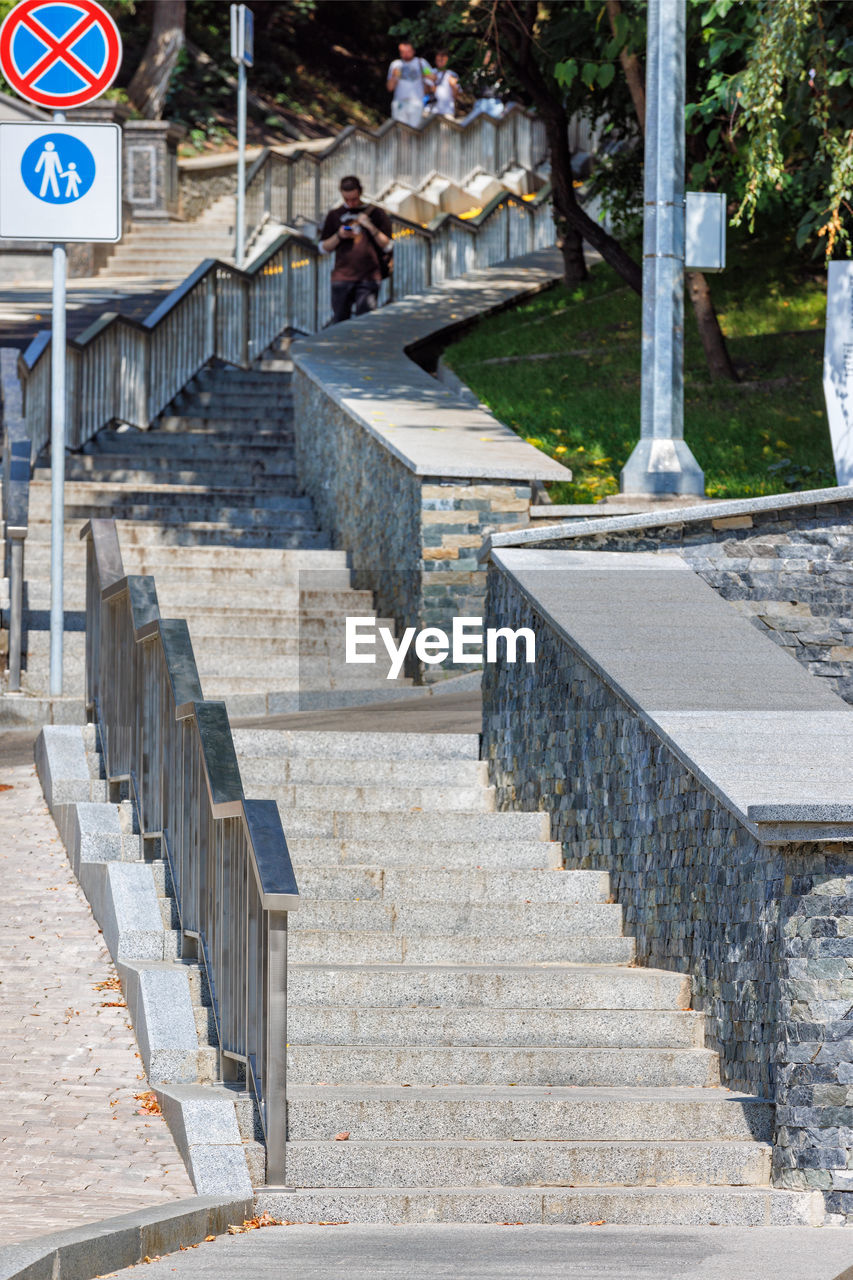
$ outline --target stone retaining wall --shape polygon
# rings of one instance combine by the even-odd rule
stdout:
[[[833,501],[808,501],[810,495],[795,495],[801,503],[754,510],[731,516],[696,518],[673,524],[618,529],[610,519],[600,532],[582,531],[536,544],[544,547],[620,551],[678,551],[696,572],[767,635],[803,663],[811,673],[824,679],[847,702],[853,702],[853,491],[847,489],[848,497]]]
[[[301,482],[311,497],[321,526],[332,534],[333,546],[350,551],[355,587],[374,591],[378,615],[395,619],[399,628],[437,626],[450,631],[453,615],[482,616],[487,576],[476,555],[488,533],[527,524],[532,489],[530,483],[449,479],[417,475],[297,368],[293,376],[298,471]],[[428,680],[459,671],[449,661],[437,669],[418,664],[411,649],[406,674]]]
[[[483,747],[500,809],[545,810],[552,815],[552,838],[563,842],[566,867],[606,870],[625,918],[625,932],[636,936],[639,962],[692,975],[695,1007],[707,1014],[707,1045],[719,1053],[723,1082],[732,1088],[771,1097],[777,1102],[773,1182],[784,1189],[823,1189],[829,1214],[853,1214],[853,866],[853,846],[841,842],[809,841],[770,846],[691,769],[654,726],[549,617],[509,571],[492,566],[489,573],[486,626],[532,627],[537,634],[537,661],[524,669],[501,662],[484,669]]]
[[[378,614],[395,619],[399,628],[435,626],[450,631],[453,616],[482,616],[486,574],[477,554],[487,537],[527,526],[534,484],[571,478],[567,469],[532,447],[480,405],[446,387],[409,358],[407,351],[488,312],[549,285],[562,270],[558,251],[544,250],[496,267],[476,271],[293,344],[294,425],[298,474],[334,547],[349,550],[358,587],[375,591]],[[406,675],[428,681],[454,673],[450,661],[437,666],[417,663],[411,652]]]

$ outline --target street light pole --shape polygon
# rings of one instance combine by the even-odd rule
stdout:
[[[684,185],[685,154],[684,137],[686,0],[648,0],[646,139],[645,143],[642,326],[641,437],[621,473],[621,492],[634,495],[704,495],[704,475],[683,437],[684,250],[685,234]]]

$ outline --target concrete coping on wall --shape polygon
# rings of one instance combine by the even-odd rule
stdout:
[[[342,410],[417,476],[467,479],[566,481],[572,477],[568,470],[526,442],[484,408],[474,405],[426,373],[406,354],[407,349],[552,284],[563,273],[559,251],[546,249],[448,281],[422,294],[405,297],[376,312],[326,329],[320,335],[295,342],[292,352],[295,367],[327,394]]]
[[[608,534],[684,525],[697,528],[705,523],[714,529],[725,528],[728,521],[744,522],[729,527],[749,527],[746,522],[755,514],[783,512],[809,506],[820,506],[853,501],[853,485],[827,488],[751,498],[715,501],[711,503],[664,507],[657,510],[619,516],[571,520],[543,526],[540,520],[535,527],[493,535],[484,542],[480,555],[481,560],[488,560],[493,548],[506,547],[539,546],[561,540],[587,537],[591,534]]]
[[[511,579],[546,625],[559,635],[685,765],[761,842],[771,845],[821,841],[853,841],[853,709],[764,636],[715,592],[676,553],[501,549],[491,555],[495,568]]]

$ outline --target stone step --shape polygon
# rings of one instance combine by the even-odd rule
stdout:
[[[175,434],[187,439],[198,440],[210,439],[243,441],[267,440],[271,443],[287,442],[292,434],[292,412],[284,409],[271,423],[268,416],[254,419],[229,419],[225,417],[184,417],[178,412],[162,413],[156,422],[157,435]]]
[[[260,553],[275,558],[262,565],[253,558],[259,554],[259,548],[173,548],[177,555],[157,554],[146,548],[131,544],[123,548],[122,561],[126,574],[153,575],[166,591],[168,584],[173,591],[184,585],[198,589],[215,586],[230,590],[254,592],[268,583],[270,599],[281,607],[299,608],[302,584],[313,585],[315,573],[321,574],[325,590],[321,593],[311,591],[312,598],[318,594],[328,595],[335,605],[350,603],[338,598],[350,594],[351,573],[342,554],[329,550],[275,549],[260,549]],[[38,541],[25,549],[25,572],[27,577],[47,576],[50,566],[50,544]],[[85,546],[79,541],[66,545],[63,563],[69,577],[85,573]],[[342,618],[337,630],[342,658],[345,634]],[[313,555],[319,559],[324,568],[315,570],[306,558]],[[364,605],[364,594],[353,592],[353,605]],[[204,563],[204,554],[212,551],[219,554]]]
[[[318,824],[294,820],[290,814],[282,813],[288,844],[294,864],[300,871],[321,868],[329,868],[381,866],[391,872],[403,869],[422,870],[431,874],[439,870],[456,869],[467,876],[485,868],[489,875],[512,871],[552,870],[562,867],[562,844],[544,839],[541,826],[532,836],[501,835],[497,838],[481,834],[481,838],[455,839],[430,836],[428,827],[421,823],[419,830],[396,839],[387,825],[379,838],[367,839],[311,835],[307,828]]]
[[[132,453],[140,455],[146,452],[153,452],[159,457],[173,459],[181,458],[194,459],[202,457],[221,465],[226,459],[250,457],[259,461],[277,457],[293,451],[294,433],[290,430],[283,430],[275,436],[254,437],[250,432],[243,438],[223,437],[201,434],[197,437],[191,432],[184,435],[158,430],[144,432],[101,433],[85,447],[82,456],[112,456]]]
[[[349,966],[307,965],[294,962],[288,968],[288,999],[295,1007],[420,1008],[495,1009],[684,1010],[690,1007],[690,981],[684,975],[653,969],[561,964],[542,966],[523,964],[478,967],[450,966],[401,967],[394,965]],[[508,1078],[524,1082],[525,1076]],[[437,1075],[430,1084],[443,1077]]]
[[[641,1142],[575,1141],[403,1140],[387,1143],[352,1139],[345,1142],[309,1140],[288,1141],[287,1152],[288,1182],[297,1187],[366,1187],[458,1185],[471,1187],[512,1186],[584,1187],[619,1186],[763,1186],[769,1182],[771,1145],[752,1141],[697,1142],[648,1140]]]
[[[422,1134],[436,1140],[576,1141],[675,1142],[770,1141],[773,1135],[774,1109],[770,1101],[717,1088],[677,1089],[540,1088],[524,1086],[427,1086],[359,1085],[317,1086],[293,1084],[288,1087],[288,1126],[290,1139],[326,1140],[338,1132],[349,1132],[352,1141],[406,1142]],[[621,1013],[622,1017],[659,1019],[673,1015]],[[291,1016],[299,1017],[307,1012],[296,1008]],[[679,1014],[684,1019],[698,1015]]]
[[[217,643],[249,658],[267,653],[326,653],[339,643],[338,615],[323,612],[307,615],[301,608],[297,613],[293,611],[257,610],[250,614],[229,614],[214,610],[186,609],[182,612],[189,624],[191,636],[201,644],[208,642]]]
[[[821,1193],[800,1194],[763,1188],[725,1187],[527,1188],[409,1187],[397,1186],[385,1188],[365,1189],[329,1188],[279,1191],[261,1187],[256,1192],[255,1211],[298,1222],[341,1221],[352,1223],[450,1223],[582,1225],[600,1221],[624,1226],[739,1226],[820,1225],[824,1213]]]
[[[609,878],[606,872],[568,870],[524,871],[498,869],[483,871],[470,868],[454,871],[426,867],[403,869],[380,865],[318,866],[302,864],[299,874],[299,888],[305,905],[309,900],[351,898],[399,903],[426,899],[443,904],[516,903],[552,903],[560,905],[579,903],[606,903],[610,894]],[[244,762],[241,758],[240,767],[245,782]]]
[[[501,812],[473,814],[447,814],[417,813],[373,814],[331,810],[321,817],[313,811],[295,808],[288,811],[286,830],[288,838],[306,835],[344,841],[397,841],[405,854],[411,847],[413,860],[423,856],[423,849],[413,847],[419,841],[445,841],[457,843],[472,841],[548,841],[550,820],[547,813]],[[545,849],[542,856],[547,856],[550,851]]]
[[[233,390],[245,388],[250,389],[261,387],[277,387],[286,388],[292,385],[292,362],[281,360],[277,364],[289,364],[288,369],[278,368],[274,371],[260,371],[256,369],[243,369],[233,365],[221,366],[217,368],[207,367],[201,370],[189,384],[189,388],[212,389],[223,388]]]
[[[526,964],[565,963],[609,965],[629,965],[635,956],[635,940],[630,937],[583,934],[560,936],[522,932],[504,935],[393,933],[351,930],[295,929],[290,933],[289,952],[293,963],[307,964],[496,965],[506,962],[507,957],[523,955]]]
[[[704,1087],[719,1085],[718,1056],[706,1049],[567,1047],[438,1046],[428,1047],[405,1045],[392,1046],[296,1044],[291,1038],[288,1053],[288,1081],[294,1083],[344,1082],[348,1083],[473,1084],[512,1084],[596,1087]]]
[[[458,935],[501,936],[551,934],[558,940],[566,935],[594,935],[604,938],[622,937],[622,909],[618,904],[592,903],[573,904],[550,903],[451,904],[427,898],[387,900],[309,899],[300,885],[301,902],[299,910],[291,916],[291,930],[366,930],[408,935],[424,935],[438,938]]]
[[[541,1043],[554,1047],[579,1047],[592,1044],[603,1048],[628,1047],[702,1048],[704,1043],[704,1015],[690,1011],[656,1010],[500,1009],[442,1008],[434,1009],[306,1007],[288,1002],[288,1034],[295,1043],[395,1045],[402,1041],[410,1045],[471,1045],[528,1046]],[[477,1129],[463,1135],[450,1129],[440,1134],[431,1129],[432,1136],[478,1136]],[[492,1136],[485,1126],[478,1135],[501,1137],[500,1128]],[[418,1132],[418,1125],[400,1133],[404,1137]],[[554,1132],[543,1131],[538,1137],[558,1136]],[[651,1136],[661,1136],[661,1131],[653,1129]],[[303,908],[290,919],[295,923]],[[338,1130],[352,1127],[342,1122]],[[374,1136],[366,1131],[360,1136]]]
[[[198,410],[213,408],[220,410],[223,416],[251,417],[256,410],[258,416],[265,416],[268,410],[293,406],[293,394],[289,387],[269,386],[259,380],[257,384],[247,384],[233,388],[226,384],[190,391],[179,396],[174,403],[180,407],[182,413],[192,415]]]
[[[157,455],[156,444],[149,448],[139,448],[124,451],[112,450],[72,454],[66,458],[66,480],[90,479],[104,480],[114,473],[128,477],[130,483],[136,483],[146,475],[184,477],[190,475],[209,475],[214,482],[221,478],[223,459],[209,456],[209,451],[202,448],[196,451],[195,456],[188,459],[171,451],[168,455]],[[228,464],[228,477],[231,484],[238,483],[237,477],[288,477],[295,474],[296,466],[292,453],[285,449],[269,450],[263,455],[244,448],[239,450],[239,465],[232,460]]]
[[[224,701],[229,715],[233,719],[246,719],[305,711],[370,705],[378,701],[396,701],[403,697],[422,696],[410,680],[400,678],[386,688],[367,684],[333,689],[307,688],[300,683],[300,688],[271,690],[261,685],[253,692],[230,693],[224,686],[207,693],[204,696]]]
[[[426,735],[408,732],[394,733],[258,729],[236,729],[234,733],[235,746],[240,759],[259,758],[278,758],[290,761],[299,758],[335,759],[399,761],[404,759],[421,761],[464,760],[479,762],[479,735],[454,733]]]
[[[71,482],[84,481],[90,477],[98,482],[115,486],[126,485],[135,489],[162,480],[175,486],[204,486],[214,488],[222,473],[221,468],[215,465],[179,468],[166,459],[161,466],[155,459],[144,460],[140,459],[130,460],[126,466],[118,465],[115,460],[107,456],[91,455],[77,455],[66,459],[66,479]],[[280,470],[269,470],[247,466],[229,468],[229,479],[232,484],[244,489],[252,489],[261,496],[268,490],[295,490],[297,486],[295,463],[282,462]]]
[[[124,524],[119,530],[123,561],[134,566],[134,572],[173,572],[177,569],[222,570],[234,571],[243,570],[268,573],[276,583],[280,574],[300,572],[304,576],[305,571],[322,572],[321,585],[325,584],[325,571],[347,569],[349,557],[345,551],[337,550],[302,552],[297,550],[263,549],[237,550],[225,547],[180,547],[167,544],[141,545],[126,542]]]
[[[476,760],[442,759],[422,760],[373,758],[366,749],[362,759],[299,756],[294,758],[244,756],[238,757],[245,786],[270,786],[293,784],[360,786],[376,785],[429,787],[434,786],[461,786],[472,787],[488,785],[488,771],[486,762]]]
[[[274,784],[252,783],[253,797],[276,800],[282,811],[299,808],[304,811],[315,810],[327,813],[335,806],[353,813],[395,814],[421,810],[425,813],[489,813],[495,811],[495,791],[476,781],[471,786],[432,785],[423,787],[394,783],[347,785],[337,781],[329,785],[301,782],[293,784]],[[316,682],[322,679],[322,672],[315,670],[313,678]],[[292,661],[288,659],[272,659],[271,661]],[[200,663],[200,673],[204,679],[204,671]]]
[[[219,519],[230,519],[229,507],[250,509],[265,519],[279,510],[288,511],[293,497],[301,497],[292,478],[285,478],[276,492],[265,492],[259,497],[252,488],[215,486],[186,482],[168,483],[156,480],[127,484],[118,495],[114,484],[104,479],[74,482],[66,488],[66,519],[76,505],[101,506],[111,509],[119,502],[123,505],[150,503],[155,505],[165,502],[173,509],[177,519],[195,518],[187,513],[199,509],[215,509]],[[30,509],[35,518],[49,518],[50,504],[50,468],[39,468],[30,486]]]
[[[206,628],[191,614],[189,618],[190,633],[198,653],[205,652],[210,654],[210,663],[222,658],[239,659],[248,665],[273,658],[287,656],[297,661],[301,658],[311,661],[320,658],[329,659],[333,654],[338,662],[343,654],[343,640],[338,629],[331,622],[323,624],[318,636],[306,635],[300,626],[301,615],[280,613],[264,635],[257,626],[245,631],[240,625],[240,617],[235,617],[235,634],[223,634],[215,618],[208,618]],[[276,776],[276,770],[270,770],[271,776]],[[322,777],[322,762],[318,770]]]

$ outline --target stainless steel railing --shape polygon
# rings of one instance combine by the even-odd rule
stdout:
[[[22,392],[18,374],[18,349],[0,348],[0,423],[2,430],[4,573],[9,583],[8,656],[8,691],[20,692],[23,625],[24,547],[28,532],[28,499],[32,449],[23,412]]]
[[[225,703],[204,701],[186,621],[161,618],[152,576],[125,575],[114,520],[93,518],[82,531],[87,543],[86,698],[89,717],[98,725],[108,781],[128,783],[143,838],[158,840],[169,867],[176,898],[183,944],[191,946],[206,971],[225,1078],[232,1078],[241,1063],[258,1105],[266,1144],[268,1184],[285,1183],[287,913],[299,905],[298,889],[275,801],[245,799]]]
[[[286,329],[313,334],[330,320],[329,256],[320,254],[314,242],[296,234],[281,235],[246,271],[214,260],[205,260],[142,322],[108,312],[68,345],[66,417],[68,447],[78,449],[112,421],[124,422],[145,429],[212,357],[246,368]],[[428,228],[394,216],[394,271],[391,280],[383,282],[379,303],[423,291],[454,276],[553,244],[555,235],[548,187],[529,200],[508,193],[494,198],[474,220],[443,213]],[[26,369],[26,417],[35,456],[50,439],[50,333],[41,332],[23,355]]]
[[[302,221],[317,222],[338,200],[338,184],[344,174],[359,174],[370,199],[377,200],[395,181],[417,186],[434,172],[461,184],[479,169],[498,176],[512,166],[536,169],[548,152],[543,122],[519,106],[511,106],[498,120],[483,114],[456,121],[434,116],[418,129],[390,119],[374,132],[350,126],[341,132],[323,153],[296,152],[286,157],[265,148],[250,169],[246,177],[245,244],[250,244],[269,219],[292,227]]]

